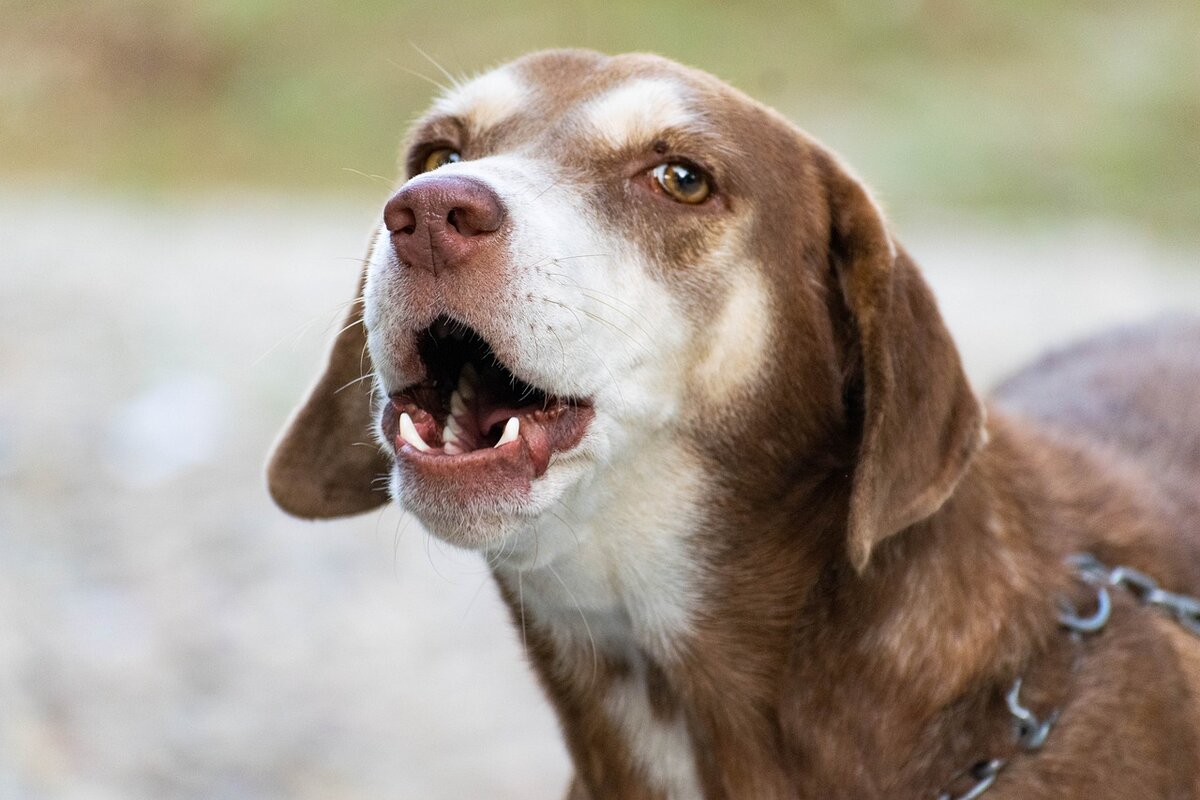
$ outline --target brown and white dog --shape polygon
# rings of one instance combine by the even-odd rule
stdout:
[[[832,154],[775,113],[708,75],[653,56],[562,51],[530,55],[448,92],[411,131],[405,183],[384,208],[355,304],[321,377],[286,429],[269,466],[270,489],[282,508],[306,519],[369,511],[393,497],[442,540],[485,553],[561,722],[576,771],[570,798],[923,798],[961,795],[977,784],[963,770],[993,758],[1007,761],[988,798],[1191,798],[1200,796],[1200,642],[1164,615],[1115,592],[1111,623],[1096,636],[1068,637],[1057,620],[1064,599],[1085,610],[1095,594],[1063,562],[1075,550],[1144,570],[1173,591],[1200,591],[1200,323],[1182,321],[1108,337],[1047,360],[1008,384],[987,411],[968,383],[930,291],[864,188]],[[1020,676],[1022,704],[1056,723],[1040,751],[1020,752],[1003,696]],[[374,429],[382,448],[360,446]]]

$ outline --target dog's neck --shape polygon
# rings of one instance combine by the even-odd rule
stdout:
[[[1015,456],[1002,428],[962,482],[953,499],[929,520],[883,545],[864,574],[856,574],[843,555],[846,494],[844,475],[831,475],[769,504],[740,502],[737,486],[721,488],[679,477],[701,475],[703,465],[682,450],[658,453],[673,465],[672,480],[661,480],[662,462],[601,475],[586,490],[592,506],[566,505],[554,521],[568,530],[547,532],[542,552],[501,563],[495,573],[532,660],[559,713],[577,769],[599,796],[658,797],[721,796],[793,797],[796,786],[823,772],[822,760],[845,765],[844,752],[871,751],[880,771],[903,770],[910,752],[876,736],[914,742],[941,708],[986,677],[1008,675],[1029,654],[1052,622],[1053,575],[1044,566],[1058,560],[1030,538],[1021,511],[1008,505],[995,463]],[[798,763],[805,763],[806,777],[794,774]],[[824,722],[814,736],[811,720]]]

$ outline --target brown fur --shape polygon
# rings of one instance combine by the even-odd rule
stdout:
[[[924,798],[967,788],[957,776],[972,763],[997,756],[1012,759],[987,798],[1197,798],[1200,763],[1200,644],[1156,613],[1120,596],[1106,631],[1077,644],[1058,627],[1057,601],[1089,602],[1062,559],[1077,550],[1144,570],[1172,590],[1200,593],[1200,323],[1181,321],[1098,340],[1040,363],[1002,388],[985,419],[928,288],[865,191],[831,154],[767,110],[709,77],[647,56],[605,60],[593,54],[556,53],[524,61],[523,74],[558,88],[495,130],[479,133],[464,153],[502,152],[514,142],[567,140],[572,135],[540,121],[559,117],[590,93],[639,74],[672,75],[705,101],[707,131],[663,132],[670,149],[722,136],[740,146],[706,150],[725,204],[691,216],[670,208],[644,219],[605,177],[651,156],[619,153],[603,164],[579,155],[572,168],[593,178],[607,224],[629,230],[695,320],[711,319],[728,277],[681,266],[696,263],[731,230],[772,291],[771,358],[752,386],[723,401],[696,392],[707,412],[678,431],[714,479],[691,555],[703,568],[703,607],[677,659],[568,648],[539,625],[527,626],[529,655],[558,714],[577,771],[569,798],[660,798],[602,707],[606,690],[631,674],[644,675],[654,718],[686,724],[705,798]],[[388,468],[371,449],[351,447],[370,423],[369,406],[331,393],[363,373],[361,328],[352,324],[335,345],[327,371],[279,445],[270,468],[272,491],[283,508],[306,517],[364,511],[381,500],[369,481]],[[1063,709],[1044,750],[1017,752],[1002,695],[1017,676],[1025,676],[1024,700],[1041,714]],[[498,574],[502,594],[519,619],[518,590]],[[443,131],[446,120],[423,121],[415,140]],[[714,433],[712,415],[728,423]]]

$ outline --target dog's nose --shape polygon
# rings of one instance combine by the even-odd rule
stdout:
[[[468,177],[455,175],[425,179],[401,190],[389,200],[384,209],[384,221],[401,264],[436,272],[443,267],[452,267],[466,260],[490,240],[503,224],[506,216],[504,206],[495,192],[482,182]]]

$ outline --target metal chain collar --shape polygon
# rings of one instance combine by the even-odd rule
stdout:
[[[1200,599],[1164,590],[1150,577],[1132,568],[1121,566],[1110,568],[1089,553],[1071,555],[1066,562],[1081,580],[1096,589],[1096,611],[1084,617],[1064,602],[1059,615],[1059,623],[1076,639],[1100,632],[1108,623],[1113,608],[1109,588],[1124,588],[1141,604],[1157,608],[1167,613],[1192,634],[1200,635]],[[1036,751],[1043,745],[1060,713],[1058,709],[1042,720],[1019,702],[1022,678],[1018,676],[1004,698],[1014,725],[1014,735],[1019,749],[1028,752]],[[995,758],[978,762],[955,778],[974,781],[973,785],[963,794],[939,793],[937,800],[974,800],[988,790],[1008,763],[1008,759]]]

